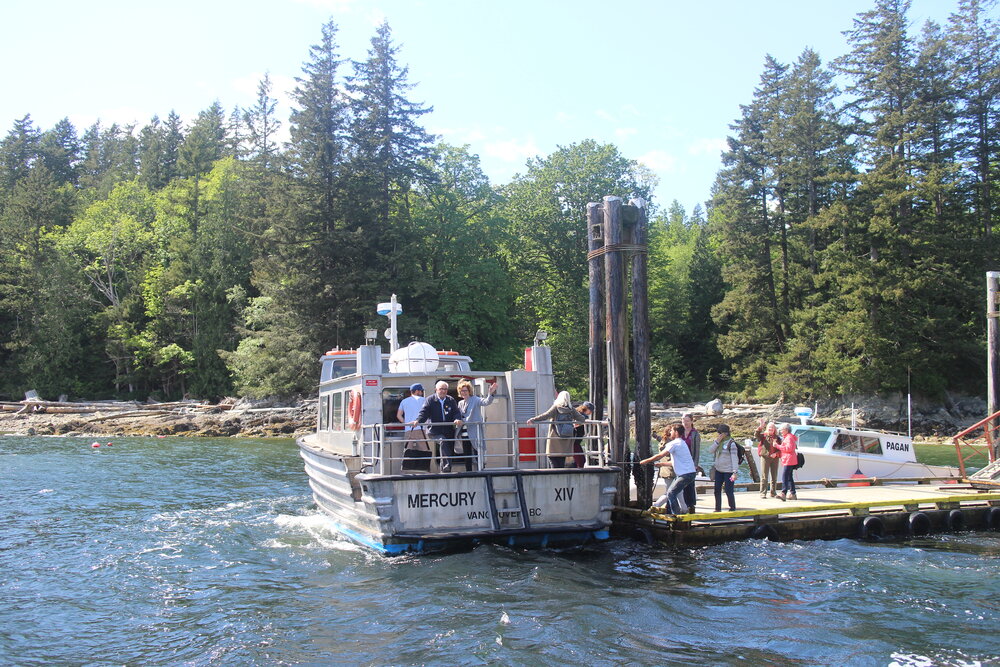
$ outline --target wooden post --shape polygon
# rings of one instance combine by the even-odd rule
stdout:
[[[651,424],[650,401],[650,334],[648,312],[648,258],[647,247],[648,223],[644,200],[631,200],[629,208],[636,214],[631,236],[634,247],[632,259],[632,369],[634,380],[635,404],[634,416],[635,422],[636,453],[639,460],[650,457]],[[652,504],[653,469],[640,467],[636,475],[639,506],[645,508]]]
[[[587,207],[587,228],[588,248],[591,254],[588,259],[589,287],[589,400],[595,405],[593,419],[603,419],[606,378],[605,368],[604,329],[604,259],[599,255],[592,254],[604,246],[603,219],[603,209],[601,203],[589,203]]]
[[[606,315],[607,363],[609,411],[611,426],[611,457],[613,463],[624,464],[629,424],[627,405],[627,389],[625,347],[626,325],[624,287],[624,262],[621,251],[622,233],[621,198],[613,196],[604,196],[603,202],[605,243]],[[624,506],[630,499],[628,478],[624,474],[619,478],[618,493],[618,504]]]
[[[992,415],[998,411],[997,398],[997,392],[1000,387],[1000,353],[998,335],[998,318],[1000,314],[997,301],[998,293],[998,281],[1000,281],[1000,272],[991,271],[986,273],[987,281],[987,358],[988,385],[987,416]],[[1000,444],[996,439],[997,425],[994,419],[985,426],[989,431],[992,447],[992,460],[997,460],[1000,449]]]

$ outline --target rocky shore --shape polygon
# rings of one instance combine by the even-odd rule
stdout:
[[[167,404],[103,403],[62,403],[39,401],[0,404],[0,433],[26,435],[252,437],[292,438],[315,431],[316,400],[283,401],[276,399],[228,399],[217,404],[188,401]],[[760,417],[772,421],[793,421],[795,404],[723,404],[722,414],[715,414],[703,404],[652,405],[653,434],[662,432],[664,426],[679,419],[684,412],[691,412],[702,431],[717,423],[726,422],[738,438],[751,435]],[[852,419],[859,427],[904,432],[908,431],[906,397],[848,399],[813,404],[819,420],[826,424],[850,426]],[[923,441],[941,441],[986,416],[986,402],[980,398],[964,397],[940,403],[922,402],[912,404],[912,433]]]

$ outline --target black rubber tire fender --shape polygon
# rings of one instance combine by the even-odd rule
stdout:
[[[861,540],[872,541],[877,541],[881,539],[885,536],[885,525],[881,518],[876,516],[866,516],[859,524],[858,536]]]
[[[763,539],[773,541],[778,541],[778,533],[775,527],[769,524],[760,524],[753,528],[750,534],[751,539]]]
[[[909,514],[907,521],[908,531],[909,536],[923,536],[929,534],[931,530],[931,522],[929,517],[925,512],[915,511]]]

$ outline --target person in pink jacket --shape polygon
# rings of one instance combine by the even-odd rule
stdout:
[[[782,466],[782,490],[777,497],[784,502],[786,499],[797,500],[794,478],[794,470],[798,462],[797,453],[797,436],[791,433],[791,428],[789,424],[782,424],[780,430],[781,439],[776,446],[780,452],[780,459]]]

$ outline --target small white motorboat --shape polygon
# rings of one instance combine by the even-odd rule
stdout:
[[[917,461],[912,438],[904,434],[807,423],[813,412],[808,408],[796,408],[796,415],[800,418],[801,424],[789,424],[793,433],[798,439],[798,452],[804,456],[804,464],[795,474],[796,480],[847,479],[854,477],[879,478],[960,478],[958,467],[923,464]],[[749,439],[745,443],[759,471],[760,465],[756,442]]]

